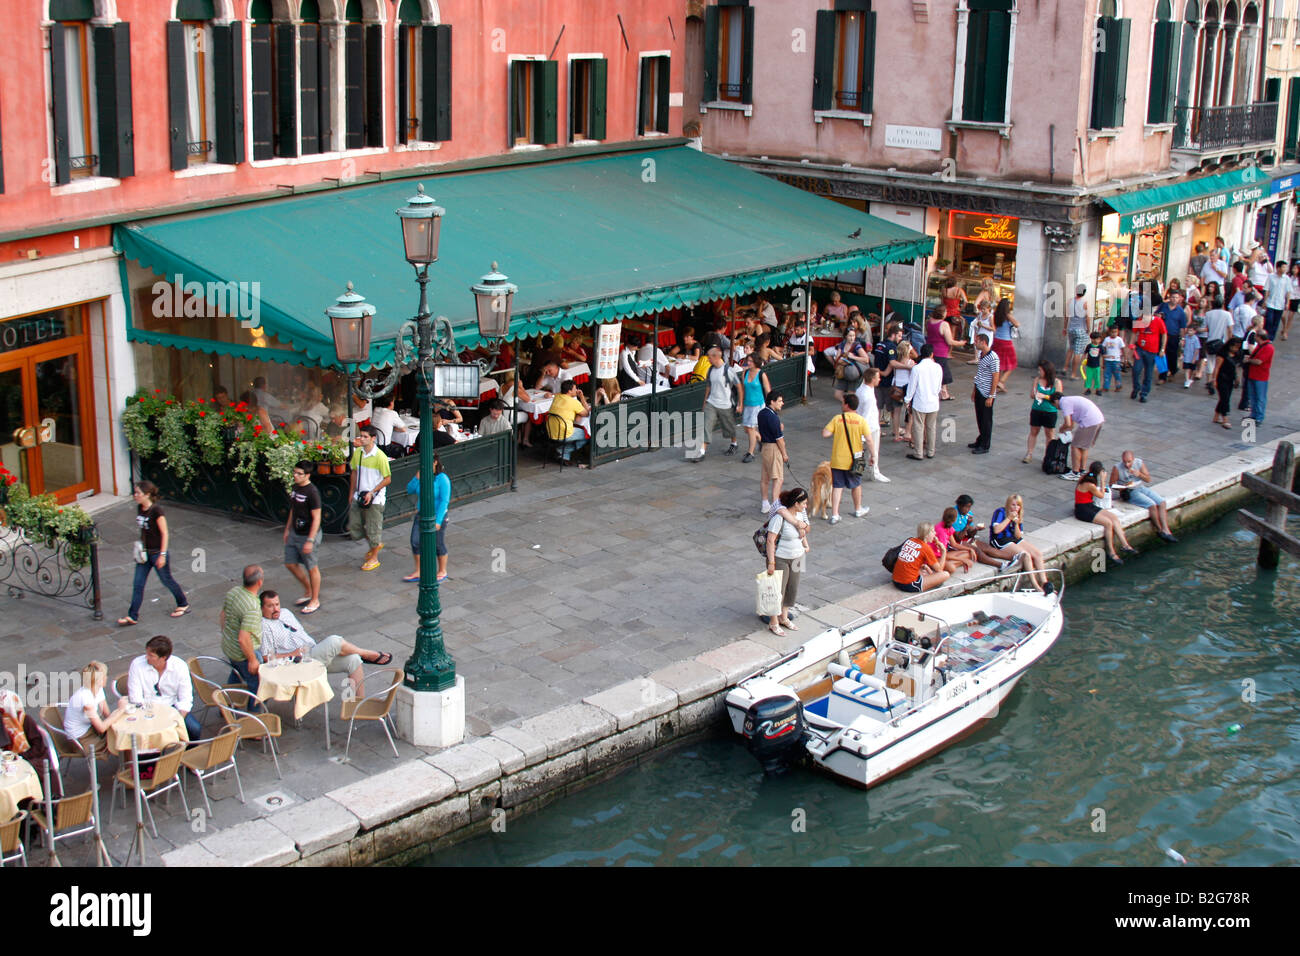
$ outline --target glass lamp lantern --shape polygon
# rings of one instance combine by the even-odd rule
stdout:
[[[429,367],[432,372],[432,396],[437,399],[453,399],[478,400],[480,396],[480,369],[477,363],[467,364],[436,364]]]
[[[508,333],[512,313],[513,297],[518,287],[508,281],[508,277],[498,271],[498,264],[493,261],[491,271],[482,277],[479,282],[471,287],[476,300],[477,317],[480,335],[485,338],[504,338]]]
[[[406,260],[413,266],[428,265],[437,261],[441,219],[446,211],[424,193],[424,188],[421,183],[417,188],[417,194],[409,199],[407,205],[396,212],[400,216]]]
[[[373,318],[376,308],[365,301],[364,297],[354,292],[353,284],[349,282],[345,293],[337,299],[334,306],[328,307],[325,311],[330,320],[336,353],[340,364],[361,364],[368,361]]]

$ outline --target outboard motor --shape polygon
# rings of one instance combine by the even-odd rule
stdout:
[[[782,772],[799,759],[804,749],[806,730],[802,703],[794,694],[768,697],[755,702],[748,708],[743,727],[747,747],[768,773]]]

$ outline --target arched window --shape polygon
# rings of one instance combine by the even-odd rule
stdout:
[[[969,122],[1005,123],[1009,121],[1008,104],[1012,56],[1012,43],[1016,13],[1013,0],[966,0],[958,8],[958,27],[957,48],[965,59],[958,69],[955,84],[954,107],[959,101],[961,120]]]
[[[397,12],[397,101],[398,115],[397,138],[399,143],[445,141],[451,138],[450,71],[451,67],[451,26],[446,24],[435,25],[427,21],[421,0],[401,0]]]
[[[93,26],[91,21],[115,19],[113,5],[102,0],[49,0],[47,9],[50,22],[50,106],[53,122],[52,153],[55,185],[66,184],[73,179],[98,175],[117,178],[133,175],[132,110],[130,91],[130,58],[129,25],[121,22]]]
[[[1157,5],[1153,38],[1147,120],[1148,124],[1162,124],[1172,122],[1174,111],[1174,93],[1177,82],[1177,70],[1179,47],[1179,24],[1172,20],[1172,0],[1161,0]]]
[[[1230,0],[1225,4],[1219,49],[1218,81],[1217,88],[1216,105],[1228,105],[1232,103],[1240,19],[1238,5],[1235,0]]]
[[[1176,124],[1173,146],[1178,147],[1185,145],[1197,87],[1196,72],[1198,61],[1198,47],[1200,11],[1198,0],[1187,0],[1184,8],[1181,32],[1181,48],[1179,58],[1175,113],[1174,120]]]
[[[383,26],[377,22],[378,14],[374,0],[348,0],[345,10],[344,47],[345,148],[382,147],[384,143],[383,100]]]
[[[1116,0],[1101,0],[1094,33],[1094,55],[1092,101],[1090,129],[1107,129],[1123,127],[1124,119],[1131,24],[1131,20],[1117,16],[1119,9]]]
[[[1245,104],[1255,100],[1258,71],[1257,59],[1260,47],[1260,33],[1259,10],[1257,4],[1251,3],[1244,8],[1238,33],[1235,62],[1236,66],[1230,103]]]
[[[175,19],[166,23],[171,169],[182,170],[193,164],[212,162],[236,164],[244,160],[243,126],[242,31],[241,24],[213,22],[228,13],[228,4],[210,0],[176,0]]]
[[[330,44],[322,32],[320,4],[315,0],[301,0],[299,14],[301,22],[298,28],[299,55],[298,59],[301,136],[301,153],[305,155],[331,151],[333,147],[333,124],[331,116],[331,70]]]

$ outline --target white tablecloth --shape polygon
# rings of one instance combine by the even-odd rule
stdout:
[[[685,359],[683,360],[670,360],[668,367],[669,373],[674,384],[679,384],[680,380],[689,375],[693,370],[696,364],[696,359]]]

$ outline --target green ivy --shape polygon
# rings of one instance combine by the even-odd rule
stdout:
[[[32,496],[24,482],[7,485],[7,497],[4,504],[4,519],[8,526],[21,529],[28,539],[52,549],[64,541],[64,553],[69,566],[74,569],[84,567],[89,561],[91,544],[96,535],[91,517],[77,505],[59,505],[52,494]]]

